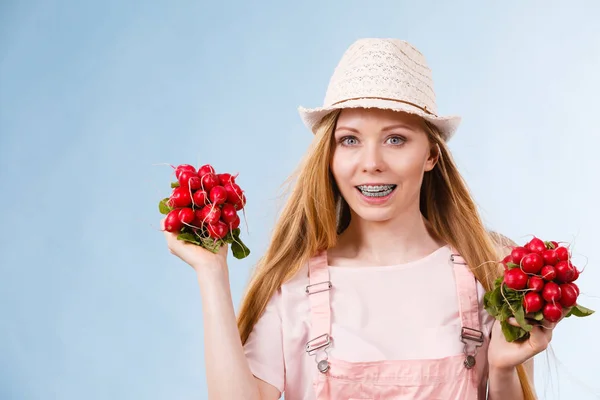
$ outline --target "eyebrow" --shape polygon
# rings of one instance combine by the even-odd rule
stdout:
[[[405,129],[410,131],[414,131],[414,129],[410,126],[406,124],[394,124],[385,127],[380,131],[385,132],[399,128]],[[336,132],[339,130],[345,130],[353,132],[358,134],[360,133],[357,129],[350,127],[343,126],[339,126],[336,128]]]

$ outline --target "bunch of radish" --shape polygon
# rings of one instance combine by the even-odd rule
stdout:
[[[230,243],[233,255],[239,259],[249,256],[250,251],[242,242],[239,237],[240,231],[240,218],[237,212],[243,209],[246,203],[246,198],[244,192],[236,182],[237,175],[233,175],[226,173],[217,174],[210,164],[203,165],[197,170],[193,165],[184,164],[174,167],[177,181],[171,183],[172,194],[159,202],[159,211],[166,216],[164,222],[164,230],[178,235],[178,239],[198,245],[216,253],[223,243]]]
[[[544,241],[536,237],[523,246],[514,247],[509,255],[502,260],[504,267],[504,275],[496,280],[493,290],[485,294],[484,301],[484,306],[489,313],[501,322],[504,335],[508,341],[512,341],[527,338],[534,324],[541,324],[545,321],[553,323],[558,322],[563,316],[567,317],[573,315],[580,317],[591,315],[593,311],[578,304],[579,289],[575,281],[579,278],[581,271],[572,264],[569,249],[554,241]],[[506,320],[513,316],[521,327],[510,325]]]

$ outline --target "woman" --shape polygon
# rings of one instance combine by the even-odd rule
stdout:
[[[322,109],[299,109],[304,122],[315,135],[313,145],[301,167],[294,188],[274,230],[270,246],[255,271],[236,322],[229,285],[225,247],[217,255],[182,242],[165,231],[170,250],[196,269],[201,292],[204,316],[205,358],[210,399],[277,399],[284,393],[286,399],[484,399],[533,399],[532,357],[547,348],[554,325],[535,329],[526,343],[507,343],[498,325],[482,308],[482,296],[502,270],[497,265],[508,243],[503,237],[487,232],[446,145],[460,121],[459,117],[438,117],[430,72],[423,56],[411,45],[401,40],[361,39],[348,48],[332,76]]]

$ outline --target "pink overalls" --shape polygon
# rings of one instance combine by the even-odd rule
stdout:
[[[485,390],[479,390],[479,383],[486,370],[486,358],[488,339],[481,332],[476,280],[464,261],[458,254],[453,254],[449,262],[454,264],[454,273],[457,289],[462,329],[456,339],[465,343],[464,353],[440,359],[424,360],[390,360],[367,362],[349,362],[329,358],[327,351],[336,341],[330,334],[331,325],[330,292],[332,285],[329,276],[327,252],[323,250],[309,261],[309,284],[306,289],[310,302],[311,324],[311,339],[306,345],[306,352],[316,360],[313,385],[317,400],[341,400],[434,399],[471,400],[486,399]]]

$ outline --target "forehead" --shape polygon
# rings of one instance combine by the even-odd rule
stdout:
[[[423,121],[420,117],[412,114],[390,110],[371,108],[348,108],[342,110],[338,118],[337,127],[346,127],[359,130],[364,129],[381,129],[387,126],[398,124],[404,125],[415,130],[421,130]]]

